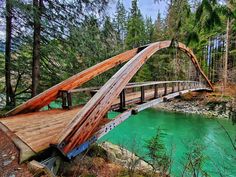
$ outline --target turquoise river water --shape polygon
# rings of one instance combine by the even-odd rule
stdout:
[[[186,153],[191,149],[191,145],[195,143],[201,144],[204,148],[203,153],[205,157],[203,169],[208,172],[212,176],[220,176],[219,170],[227,177],[236,177],[236,156],[232,146],[224,130],[220,126],[216,119],[211,119],[198,115],[194,115],[179,113],[174,113],[159,111],[155,109],[148,109],[141,112],[136,115],[132,116],[127,120],[118,126],[102,138],[101,141],[108,141],[122,146],[134,152],[140,156],[146,158],[146,152],[145,145],[146,141],[155,135],[157,129],[159,128],[164,131],[165,135],[163,140],[168,152],[172,152],[173,165],[171,171],[171,176],[181,176],[181,172],[183,171],[183,165],[185,161]],[[232,125],[231,121],[223,120],[218,121],[226,128],[233,139],[236,135],[236,125]],[[109,116],[114,117],[116,113],[110,113]]]

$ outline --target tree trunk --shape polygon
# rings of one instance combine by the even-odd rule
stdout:
[[[10,68],[11,62],[11,52],[12,28],[12,5],[11,0],[6,0],[6,35],[5,52],[5,75],[6,93],[6,107],[14,107],[15,105],[15,98],[12,87],[11,82]]]
[[[227,85],[227,78],[228,62],[229,47],[230,33],[229,35],[230,31],[229,33],[230,29],[230,19],[228,16],[227,21],[226,36],[226,40],[225,55],[224,61],[223,68],[224,66],[223,71],[223,83],[224,89]]]
[[[38,94],[38,90],[40,75],[40,50],[41,34],[40,36],[41,28],[41,16],[42,12],[43,0],[33,0],[34,19],[34,26],[33,45],[33,55],[32,74],[32,97],[36,96]]]

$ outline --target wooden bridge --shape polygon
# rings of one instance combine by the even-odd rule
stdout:
[[[186,53],[193,64],[197,72],[195,81],[161,81],[137,83],[129,83],[129,82],[142,65],[157,51],[172,46],[172,41],[164,41],[154,43],[127,51],[104,61],[73,76],[66,80],[45,91],[12,110],[7,113],[5,118],[0,119],[0,128],[9,135],[20,150],[20,161],[22,162],[52,147],[56,148],[65,156],[70,159],[74,157],[89,147],[89,145],[97,140],[128,118],[133,114],[137,114],[138,112],[162,102],[190,91],[212,91],[212,85],[201,69],[193,52],[182,43],[177,43],[177,48]],[[128,62],[124,66],[107,81],[102,87],[86,88],[78,88],[83,84],[104,72],[124,62]],[[78,105],[73,104],[74,95],[78,93],[90,95],[90,99],[86,104]],[[61,97],[62,106],[61,108],[42,111],[42,108]],[[111,110],[115,110],[121,113],[113,119],[107,119],[107,113]]]

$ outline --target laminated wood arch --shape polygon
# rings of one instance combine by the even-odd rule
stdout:
[[[6,116],[12,116],[18,114],[33,112],[38,111],[42,108],[58,98],[60,89],[61,90],[70,90],[80,86],[90,80],[97,76],[114,67],[129,60],[139,52],[147,46],[143,46],[143,47],[136,48],[125,52],[110,58],[87,69],[67,79],[56,85],[36,96],[24,103],[15,108],[7,113],[6,112]]]
[[[111,79],[107,81],[105,85],[95,94],[83,108],[64,129],[58,136],[58,139],[54,141],[58,146],[61,151],[66,154],[85,141],[91,137],[92,133],[102,119],[108,111],[113,102],[119,95],[124,88],[131,79],[144,63],[157,51],[162,49],[167,48],[171,45],[171,41],[163,41],[150,44],[144,49],[127,62],[118,72],[113,75]],[[193,52],[182,43],[178,43],[178,48],[187,54],[196,68],[206,81],[212,90],[212,85],[206,76],[201,69]]]

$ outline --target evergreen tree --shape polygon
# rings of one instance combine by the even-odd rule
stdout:
[[[110,19],[111,18],[107,16],[106,15],[105,20],[102,31],[102,39],[104,43],[104,47],[106,52],[106,54],[105,58],[109,57],[111,53],[115,53],[115,51],[114,51],[116,48],[117,43],[116,38],[116,33],[113,25]]]
[[[41,37],[41,20],[43,5],[43,0],[33,0],[33,9],[34,13],[33,20],[33,28],[34,32],[33,37],[33,55],[32,74],[32,97],[36,96],[38,94],[38,90],[40,73],[40,59]]]
[[[171,2],[170,0],[166,19],[166,29],[168,37],[172,39],[176,39],[181,41],[185,38],[184,37],[186,31],[186,27],[185,30],[184,28],[186,23],[187,23],[187,19],[189,15],[190,11],[190,8],[188,0],[172,0]],[[181,31],[182,28],[185,31]]]
[[[223,31],[226,33],[225,44],[225,54],[224,59],[222,63],[223,68],[222,77],[224,87],[228,86],[227,85],[228,75],[228,62],[229,58],[230,42],[230,33],[232,28],[231,27],[231,21],[236,18],[235,17],[233,11],[235,10],[234,5],[235,7],[235,2],[226,0],[226,5],[220,5],[220,3],[216,1],[204,0],[199,5],[197,9],[195,18],[196,20],[196,24],[201,28],[199,29],[203,29],[202,31],[212,32],[217,28],[215,27],[220,27],[222,24],[221,15],[222,13],[225,18],[226,24],[226,29]],[[209,63],[209,73],[213,81],[214,81],[214,66],[215,61],[211,61],[212,66],[211,67]],[[212,69],[213,73],[211,74],[210,70],[211,71]],[[210,59],[213,60],[213,58]]]
[[[139,46],[144,45],[145,41],[145,32],[144,21],[139,8],[138,9],[137,0],[132,0],[132,6],[130,10],[130,13],[128,18],[127,33],[126,42],[127,48],[134,48]]]
[[[149,43],[150,43],[154,41],[154,25],[153,25],[151,17],[147,17],[145,23],[145,31],[146,41],[144,42]]]
[[[154,36],[154,41],[159,41],[163,40],[167,38],[165,34],[163,19],[162,20],[161,15],[159,11],[158,10],[157,18],[154,24],[154,33],[153,38]]]
[[[114,21],[114,25],[115,29],[117,32],[117,41],[118,41],[120,45],[124,46],[124,42],[126,33],[127,19],[127,11],[126,11],[124,6],[122,2],[119,1],[121,0],[118,0],[116,7],[116,9]]]
[[[140,69],[136,75],[135,78],[135,82],[141,82],[152,81],[151,71],[150,70],[147,64],[144,64]]]
[[[6,105],[7,107],[11,107],[15,105],[14,93],[13,92],[11,81],[11,52],[12,34],[12,20],[13,16],[12,11],[13,5],[11,0],[6,0],[6,34],[5,51],[5,75],[6,93]]]

